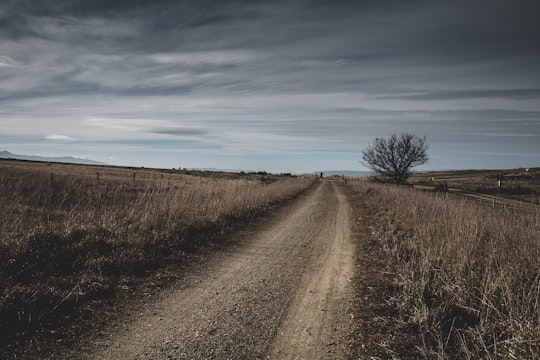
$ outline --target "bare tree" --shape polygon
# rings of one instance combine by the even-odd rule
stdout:
[[[426,142],[426,137],[421,137],[405,133],[407,134],[392,135],[388,138],[377,138],[366,148],[362,152],[362,157],[366,165],[378,174],[387,177],[397,184],[403,183],[410,174],[410,169],[416,166],[426,163],[429,159],[427,152],[429,146]]]

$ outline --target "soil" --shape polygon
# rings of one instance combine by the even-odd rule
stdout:
[[[339,182],[321,181],[311,190],[278,211],[237,233],[233,242],[212,252],[206,259],[196,262],[169,288],[150,298],[135,297],[132,305],[120,308],[118,316],[111,315],[111,323],[100,331],[52,352],[47,358],[56,359],[330,359],[347,359],[351,353],[351,334],[355,330],[354,307],[355,292],[352,280],[355,266],[355,247],[351,234],[351,209],[345,187]]]

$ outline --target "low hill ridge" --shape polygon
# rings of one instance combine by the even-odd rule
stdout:
[[[25,160],[34,161],[53,162],[68,163],[90,165],[108,165],[102,162],[86,159],[68,156],[62,157],[47,157],[35,155],[24,155],[14,154],[5,150],[0,152],[0,158],[7,159]]]

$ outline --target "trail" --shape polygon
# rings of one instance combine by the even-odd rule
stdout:
[[[322,181],[311,191],[259,224],[239,233],[237,244],[215,255],[204,268],[195,269],[181,287],[173,288],[157,303],[141,309],[135,320],[105,336],[76,357],[86,359],[346,359],[347,348],[346,337],[350,328],[351,284],[354,251],[350,236],[349,205],[340,185],[330,181]]]

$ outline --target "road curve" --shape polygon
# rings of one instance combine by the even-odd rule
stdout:
[[[322,180],[312,190],[261,223],[240,232],[238,244],[220,252],[203,268],[194,270],[181,288],[172,289],[163,299],[149,308],[142,309],[136,320],[98,341],[79,358],[86,359],[346,359],[347,348],[346,337],[350,329],[351,283],[354,250],[350,237],[350,207],[339,183]]]

